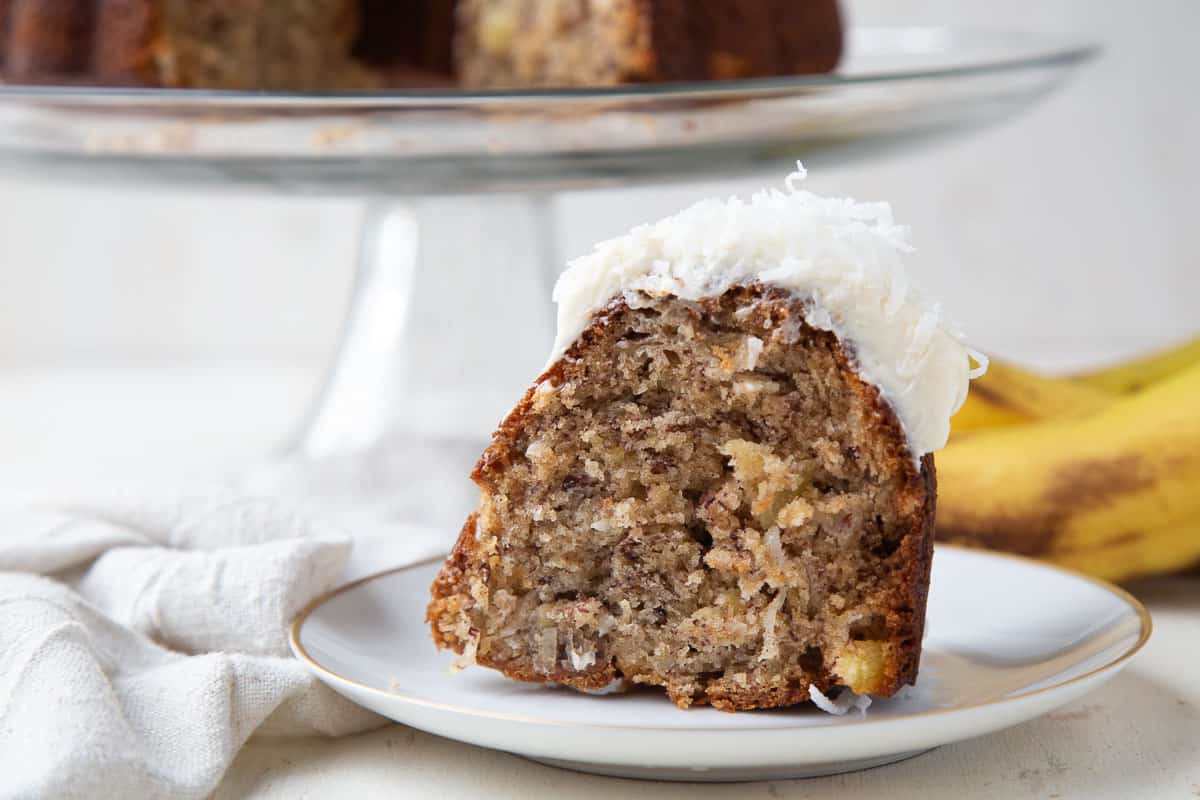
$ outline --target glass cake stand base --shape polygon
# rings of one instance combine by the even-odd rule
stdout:
[[[559,263],[550,197],[544,194],[483,194],[370,202],[362,223],[354,288],[338,350],[312,406],[296,434],[273,459],[253,472],[247,484],[257,490],[296,495],[377,524],[407,523],[454,530],[478,498],[468,476],[494,428],[541,370],[553,339],[555,321],[551,294]]]

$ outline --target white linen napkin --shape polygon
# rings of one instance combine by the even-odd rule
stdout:
[[[287,624],[310,600],[340,582],[351,546],[350,538],[329,524],[301,514],[286,503],[229,489],[145,497],[133,492],[29,504],[0,513],[0,797],[204,797],[213,790],[243,743],[252,735],[342,735],[382,725],[385,720],[350,703],[316,681],[289,653]],[[391,543],[387,566],[415,562],[445,547],[434,537],[415,536]]]

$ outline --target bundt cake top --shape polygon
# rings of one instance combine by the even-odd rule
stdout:
[[[618,298],[633,306],[643,298],[670,295],[689,300],[718,295],[734,285],[760,283],[786,288],[807,300],[807,324],[835,333],[855,356],[858,374],[878,388],[901,422],[914,458],[943,447],[948,437],[951,417],[964,401],[969,380],[985,369],[985,359],[964,344],[960,333],[947,321],[938,304],[927,301],[910,283],[900,257],[911,250],[907,228],[895,223],[888,203],[860,203],[848,198],[825,198],[798,188],[805,171],[800,164],[786,182],[787,191],[763,190],[749,199],[705,200],[653,224],[639,226],[623,236],[600,243],[593,252],[572,261],[553,291],[558,307],[558,333],[549,363],[556,361],[587,326],[593,314]]]

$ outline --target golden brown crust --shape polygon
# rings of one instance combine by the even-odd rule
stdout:
[[[158,61],[161,48],[159,0],[0,0],[0,77],[11,82],[122,85],[157,85],[161,82]]]
[[[96,79],[105,84],[132,84],[155,85],[161,82],[159,62],[164,44],[161,37],[159,6],[154,0],[108,0],[100,5],[97,14],[93,58],[93,68]]]
[[[5,75],[6,67],[8,45],[11,35],[10,29],[11,23],[11,13],[13,4],[13,0],[0,0],[0,80]]]
[[[899,565],[887,614],[888,656],[881,677],[870,688],[870,694],[888,696],[916,680],[932,559],[936,488],[933,455],[925,454],[918,465],[914,463],[896,415],[873,386],[859,379],[853,367],[853,357],[828,333],[842,369],[869,411],[874,435],[886,442],[890,469],[904,476],[904,495],[899,504],[912,510],[895,556]],[[545,381],[557,386],[579,378],[584,360],[629,306],[619,299],[600,312],[566,352],[543,373],[498,428],[471,475],[486,493],[500,478],[516,456],[522,432],[535,409],[537,387]],[[478,515],[471,515],[432,589],[432,600],[427,613],[436,644],[462,653],[467,644],[434,623],[440,616],[454,612],[469,592],[466,583],[471,564],[481,559],[476,538]],[[825,693],[839,684],[827,666],[818,668],[804,685],[744,689],[725,682],[710,683],[702,694],[669,694],[678,705],[711,704],[726,711],[772,707],[807,701],[809,683]],[[552,681],[583,689],[597,689],[622,676],[609,664],[599,664],[589,671],[537,673],[526,663],[500,663],[484,655],[476,657],[479,664],[499,670],[513,679],[537,682]],[[746,304],[762,299],[778,301],[786,297],[782,290],[757,285],[737,288]],[[795,312],[790,298],[774,312],[784,315]]]
[[[631,78],[636,80],[681,81],[709,79],[727,80],[797,74],[817,74],[831,71],[838,63],[842,49],[842,24],[837,0],[767,0],[756,2],[741,0],[716,0],[699,7],[689,0],[646,0],[654,36],[647,46],[646,58],[655,66],[646,76]]]
[[[13,80],[28,80],[45,76],[66,77],[79,75],[88,69],[88,50],[80,45],[90,40],[93,22],[91,0],[9,0],[6,16],[6,23],[0,26],[0,32],[7,32],[6,55],[4,65],[6,76]]]
[[[879,432],[893,443],[892,456],[894,467],[909,474],[909,490],[916,499],[914,506],[920,510],[911,518],[908,531],[901,541],[898,556],[904,566],[896,585],[906,590],[897,596],[887,620],[895,655],[888,662],[883,683],[872,694],[890,696],[904,686],[914,684],[918,671],[933,553],[936,506],[936,474],[933,453],[924,454],[921,459],[919,475],[913,464],[898,419],[877,388],[859,379],[856,383],[858,390],[873,406],[879,422]],[[853,372],[851,361],[842,349],[845,368]]]

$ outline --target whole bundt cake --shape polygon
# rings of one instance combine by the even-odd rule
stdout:
[[[530,86],[608,84],[636,81],[697,80],[826,71],[833,68],[842,47],[837,0],[714,0],[698,4],[684,0],[237,0],[0,0],[0,80],[15,83],[73,83],[265,90],[298,90],[450,85],[455,71],[464,86]]]

